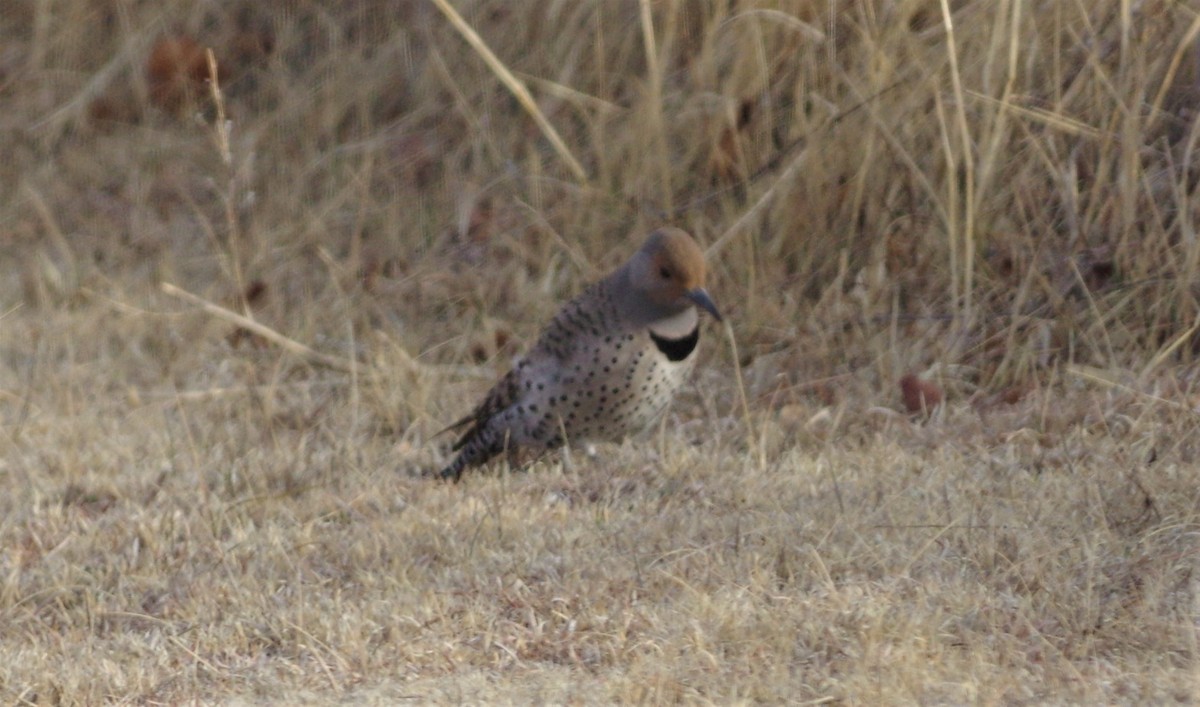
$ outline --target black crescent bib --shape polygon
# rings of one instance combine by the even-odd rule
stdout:
[[[698,342],[699,334],[699,323],[689,335],[676,339],[661,337],[650,331],[650,336],[656,347],[660,351],[672,362],[678,362],[688,357],[694,350]]]

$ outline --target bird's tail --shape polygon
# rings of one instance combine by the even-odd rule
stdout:
[[[465,469],[482,464],[499,454],[507,447],[507,434],[501,436],[488,426],[474,428],[466,434],[454,445],[454,449],[458,452],[451,462],[438,473],[443,480],[452,480],[457,483]]]
[[[460,453],[455,456],[454,460],[440,471],[438,475],[442,480],[452,480],[456,483],[460,480],[463,471],[468,463],[464,454]]]
[[[444,434],[461,428],[469,423],[477,421],[477,417],[474,413],[464,417],[445,427],[432,435],[432,437],[437,437]]]

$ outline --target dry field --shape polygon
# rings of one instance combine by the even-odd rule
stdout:
[[[1200,16],[1194,2],[1038,0],[713,0],[475,0],[265,4],[132,0],[0,0],[0,703],[18,704],[634,702],[868,704],[1192,703],[1200,701],[1200,404],[1200,239],[1198,235]],[[447,458],[440,428],[465,412],[559,304],[666,222],[689,229],[710,250],[713,292],[729,325],[707,324],[698,375],[661,426],[640,439],[441,484],[421,475]]]

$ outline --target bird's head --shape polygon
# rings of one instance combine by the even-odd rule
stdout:
[[[679,228],[665,227],[652,233],[630,263],[630,285],[641,293],[654,307],[665,312],[679,312],[690,306],[696,306],[708,312],[720,322],[721,316],[715,304],[705,289],[706,266],[703,251],[689,234]]]

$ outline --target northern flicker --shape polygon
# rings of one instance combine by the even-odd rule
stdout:
[[[665,409],[694,365],[699,337],[699,308],[720,320],[719,311],[704,287],[706,270],[703,252],[689,234],[677,228],[664,228],[653,232],[629,260],[564,306],[544,330],[531,350],[495,385],[473,412],[446,429],[468,427],[452,448],[459,453],[439,474],[458,481],[464,469],[482,464],[505,450],[529,449],[539,451],[585,441],[615,441],[649,426]]]

